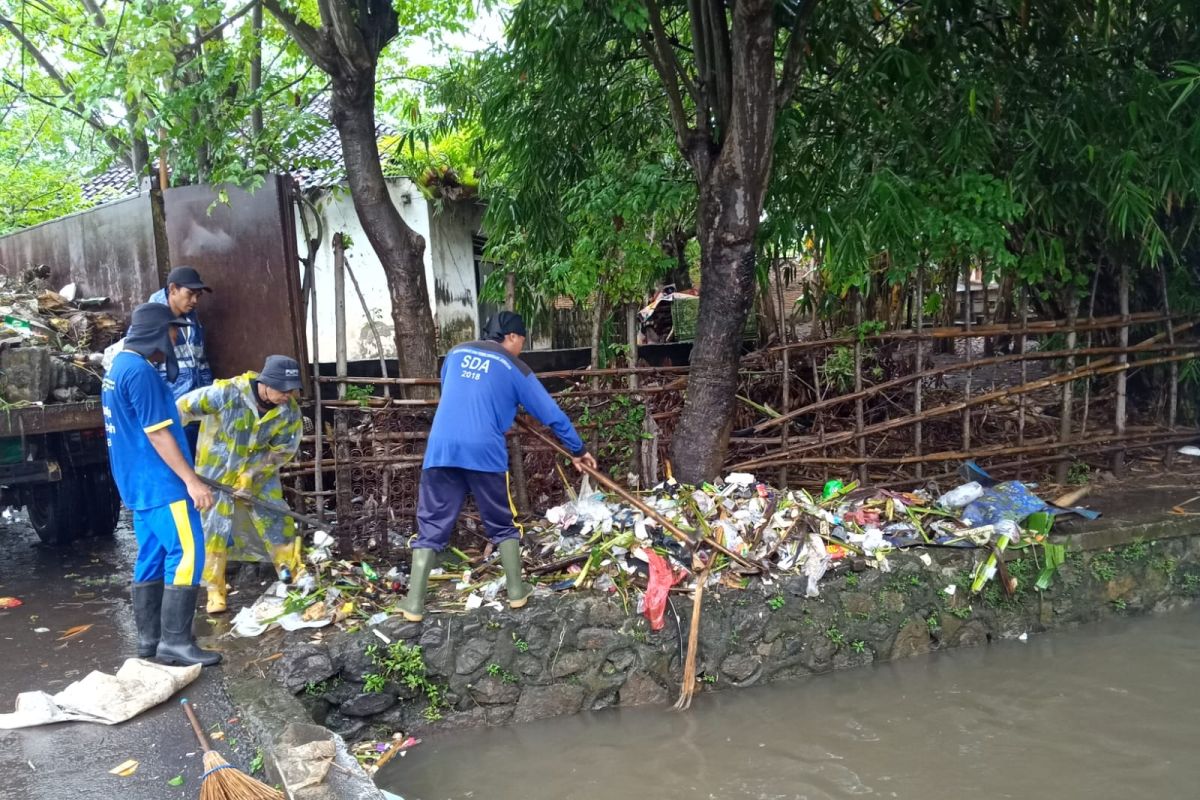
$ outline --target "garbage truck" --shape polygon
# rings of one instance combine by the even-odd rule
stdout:
[[[0,507],[25,509],[31,526],[44,543],[62,545],[83,537],[111,536],[117,527],[122,505],[109,469],[104,418],[99,396],[99,353],[108,338],[119,338],[130,312],[160,288],[170,267],[186,264],[195,267],[212,290],[198,311],[208,331],[207,354],[215,375],[228,376],[259,368],[266,355],[280,352],[307,363],[296,222],[298,188],[288,175],[270,175],[253,194],[234,187],[190,186],[168,188],[156,199],[147,191],[0,237],[0,287],[13,290],[0,292]],[[98,319],[102,311],[121,323],[114,333],[111,319]],[[95,335],[99,321],[104,338]]]

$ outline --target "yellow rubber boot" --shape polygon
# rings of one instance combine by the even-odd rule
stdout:
[[[219,553],[211,553],[206,557],[211,560],[212,568],[210,582],[206,585],[207,593],[206,610],[208,614],[219,614],[227,611],[227,591],[226,574],[227,554],[224,550]]]
[[[299,554],[301,542],[300,537],[296,536],[285,544],[270,548],[270,556],[279,579],[285,583],[291,583],[297,580],[303,571],[303,565]]]

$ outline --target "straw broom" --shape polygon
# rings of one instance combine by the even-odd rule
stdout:
[[[692,562],[693,572],[698,576],[693,598],[693,608],[690,623],[688,644],[680,695],[674,707],[678,711],[685,711],[690,707],[697,682],[696,667],[698,652],[700,621],[703,591],[713,559],[708,564],[704,564],[698,553],[694,552]]]
[[[225,761],[223,757],[211,748],[189,701],[185,697],[180,703],[203,750],[203,761],[204,771],[200,793],[200,800],[284,800],[284,794],[243,773]]]

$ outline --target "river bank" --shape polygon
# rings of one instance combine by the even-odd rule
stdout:
[[[820,598],[806,598],[803,578],[796,575],[770,586],[706,593],[701,619],[698,670],[703,691],[743,687],[1059,629],[1107,618],[1172,608],[1192,602],[1200,593],[1200,530],[1195,517],[1170,514],[1170,507],[1189,498],[1190,485],[1145,492],[1111,490],[1099,502],[1107,513],[1097,522],[1063,527],[1054,538],[1069,549],[1053,587],[1042,593],[1032,587],[1039,567],[1031,550],[1008,560],[1009,573],[1018,579],[1017,594],[1007,598],[994,581],[981,595],[969,595],[969,577],[981,552],[935,549],[892,555],[891,571],[844,572],[824,580]],[[261,655],[265,647],[281,655],[255,671],[294,695],[312,719],[349,739],[390,739],[396,732],[419,736],[465,728],[524,722],[588,710],[667,703],[676,697],[681,677],[681,634],[689,625],[691,602],[680,596],[664,630],[650,631],[645,619],[613,598],[592,594],[568,594],[536,599],[522,612],[498,611],[486,607],[462,614],[434,614],[418,625],[394,617],[355,632],[268,634],[270,641],[244,640],[232,647]]]

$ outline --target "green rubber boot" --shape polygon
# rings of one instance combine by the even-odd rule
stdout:
[[[522,580],[523,563],[519,539],[510,539],[500,543],[499,548],[504,572],[509,603],[510,607],[516,609],[524,606],[533,592],[533,587]]]
[[[436,560],[437,554],[435,550],[424,548],[412,550],[412,565],[409,580],[409,589],[406,598],[398,605],[405,619],[411,622],[420,622],[424,616],[425,597],[429,574],[433,567]]]

